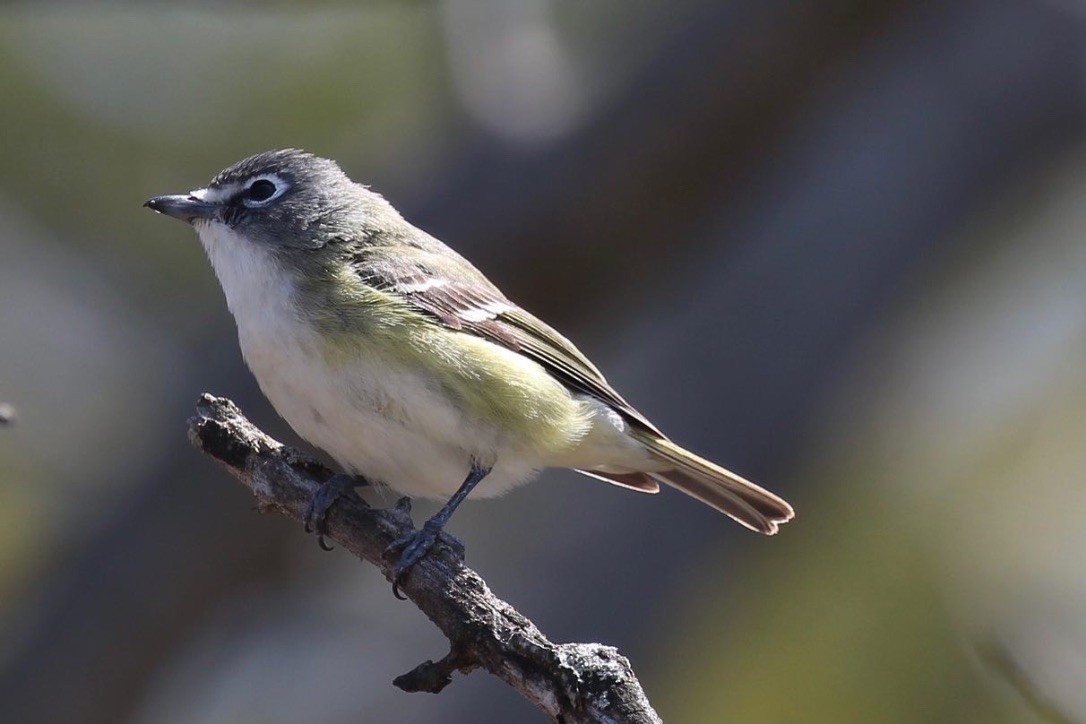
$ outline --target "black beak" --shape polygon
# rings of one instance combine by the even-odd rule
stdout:
[[[152,198],[145,202],[144,206],[162,214],[190,223],[198,219],[212,219],[217,217],[220,209],[219,205],[202,200],[191,195],[166,195]]]

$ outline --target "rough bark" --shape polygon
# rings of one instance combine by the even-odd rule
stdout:
[[[559,722],[649,723],[659,721],[628,661],[613,648],[597,644],[556,644],[548,640],[531,621],[493,594],[481,577],[463,564],[461,547],[444,533],[432,551],[414,567],[399,588],[450,640],[450,652],[438,661],[426,661],[393,682],[404,691],[437,693],[450,683],[453,672],[484,668],[508,684]],[[197,404],[197,415],[189,420],[189,437],[195,446],[221,463],[256,496],[260,511],[275,511],[301,522],[312,494],[333,473],[313,459],[274,440],[251,424],[232,401],[204,394]],[[395,558],[384,553],[390,544],[413,530],[409,502],[405,499],[389,510],[373,509],[360,499],[341,498],[329,513],[326,538],[379,569],[390,582]]]

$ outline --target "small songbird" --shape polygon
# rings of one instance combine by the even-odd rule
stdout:
[[[678,489],[765,535],[793,517],[793,508],[780,497],[676,445],[614,390],[596,367],[565,337],[512,302],[470,263],[441,242],[407,222],[382,196],[350,180],[335,162],[290,148],[257,154],[221,171],[206,187],[183,194],[151,198],[145,206],[194,225],[218,278],[237,325],[241,352],[267,398],[301,437],[330,454],[346,471],[324,483],[310,504],[306,527],[323,535],[325,515],[337,498],[368,482],[385,485],[407,496],[448,500],[444,507],[415,532],[393,545],[401,554],[393,575],[396,584],[429,549],[455,509],[467,496],[488,497],[503,493],[545,467],[564,467],[640,492],[657,493],[660,482]]]

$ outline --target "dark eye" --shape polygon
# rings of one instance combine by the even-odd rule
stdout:
[[[276,193],[277,189],[276,185],[272,182],[266,179],[260,179],[253,182],[246,190],[246,196],[249,200],[259,202],[264,201],[270,198]]]

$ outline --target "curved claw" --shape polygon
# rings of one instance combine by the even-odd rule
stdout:
[[[474,488],[490,471],[490,467],[483,467],[473,462],[467,477],[449,501],[419,529],[405,535],[388,546],[384,552],[387,557],[402,549],[402,555],[393,569],[393,592],[397,599],[405,599],[400,594],[400,584],[415,564],[425,556],[434,545],[444,526],[452,514],[463,500],[469,495]],[[463,560],[464,546],[460,541],[450,536],[450,542],[457,555]],[[404,498],[396,502],[396,509],[402,512],[410,511],[410,499]]]
[[[304,517],[304,528],[307,533],[316,533],[318,537],[318,543],[321,550],[330,551],[334,548],[325,541],[327,514],[336,501],[342,496],[358,496],[354,491],[355,487],[366,484],[366,481],[360,478],[341,473],[332,476],[321,485],[309,501]]]
[[[386,556],[402,551],[400,558],[393,570],[393,593],[398,599],[405,600],[400,593],[400,585],[416,563],[424,557],[435,544],[441,529],[427,522],[420,528],[398,539],[389,545],[385,551]]]

